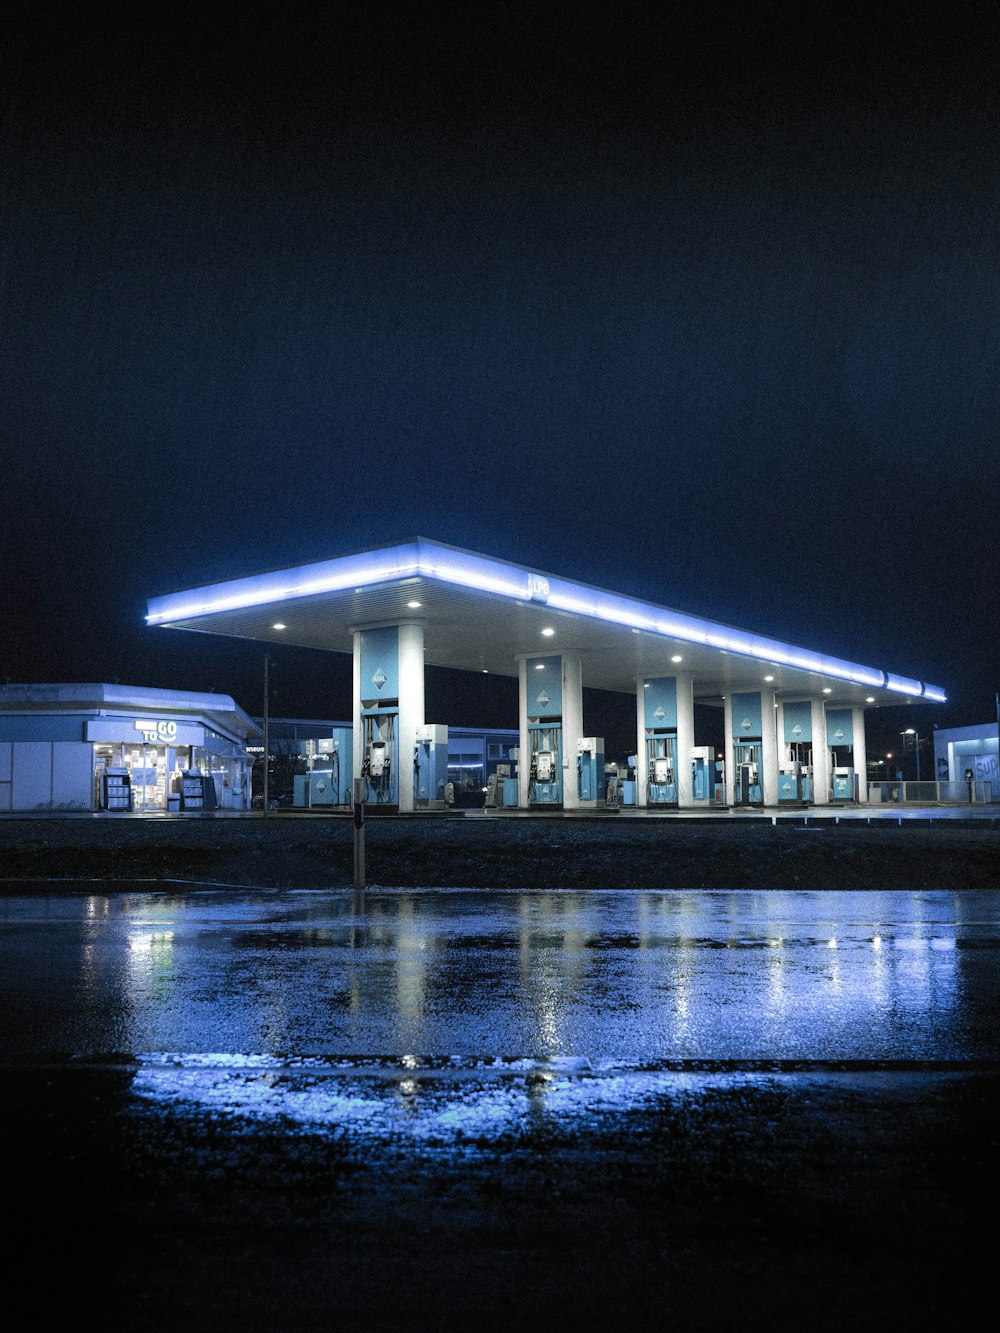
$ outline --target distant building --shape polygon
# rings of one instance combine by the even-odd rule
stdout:
[[[935,776],[937,780],[959,782],[965,780],[967,771],[971,769],[973,781],[992,784],[992,800],[1000,800],[1000,759],[998,755],[998,727],[996,721],[984,724],[934,731]]]
[[[101,811],[135,813],[221,809],[244,810],[250,807],[250,773],[253,757],[248,747],[261,739],[259,727],[228,695],[195,693],[107,683],[73,684],[21,684],[0,686],[0,811]]]

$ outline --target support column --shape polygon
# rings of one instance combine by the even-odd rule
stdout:
[[[646,749],[645,724],[645,702],[646,680],[642,676],[637,680],[636,693],[636,719],[637,727],[636,752],[636,809],[646,808],[648,797],[648,763]]]
[[[527,657],[518,657],[518,759],[517,763],[518,807],[524,811],[529,805],[529,786],[531,753],[529,747],[527,716]]]
[[[779,771],[786,764],[787,746],[785,732],[784,700],[778,700],[775,712],[775,728]]]
[[[678,808],[693,808],[695,804],[693,792],[691,751],[695,744],[693,678],[689,673],[676,676],[677,726],[677,762]]]
[[[811,711],[813,785],[813,802],[817,805],[828,805],[830,798],[830,775],[829,752],[825,708],[825,701],[821,698],[811,698]]]
[[[765,688],[760,691],[762,733],[761,737],[762,781],[762,795],[764,807],[778,806],[778,753],[776,724],[777,710],[774,690]]]
[[[417,730],[423,727],[425,721],[424,672],[424,629],[422,624],[407,623],[398,625],[399,643],[399,727],[399,809],[401,813],[414,811],[414,772],[413,761]]]
[[[352,692],[352,776],[354,780],[361,778],[364,755],[364,738],[362,725],[361,680],[361,630],[352,629],[353,647]],[[352,793],[354,789],[352,781]]]
[[[732,807],[735,803],[734,745],[733,736],[733,722],[732,699],[731,694],[726,694],[724,701],[724,757],[725,791],[726,804]]]
[[[580,657],[575,654],[563,654],[562,659],[563,718],[562,726],[563,732],[562,768],[563,778],[563,809],[578,809],[582,806],[579,799],[577,770],[577,743],[585,734],[584,730],[582,696],[582,666]]]
[[[865,711],[863,707],[857,706],[852,709],[853,763],[858,782],[859,802],[867,802],[869,798],[867,774],[867,757],[865,727]]]

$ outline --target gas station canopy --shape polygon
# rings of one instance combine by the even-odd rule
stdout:
[[[869,707],[918,699],[944,703],[944,690],[876,666],[866,666],[550,574],[422,538],[413,539],[322,561],[150,598],[147,625],[264,641],[274,641],[351,654],[354,629],[415,622],[423,625],[425,662],[443,667],[516,677],[518,656],[550,652],[579,654],[585,686],[633,694],[641,678],[691,673],[696,698],[711,702],[732,691],[760,689],[762,681],[784,696],[824,694],[829,704]]]

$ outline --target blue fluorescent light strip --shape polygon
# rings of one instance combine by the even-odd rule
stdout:
[[[356,587],[361,588],[417,575],[520,601],[539,601],[548,607],[671,638],[852,682],[943,702],[947,696],[939,687],[796,647],[689,615],[530,571],[469,552],[455,550],[420,541],[149,599],[148,625],[164,625],[225,612]]]

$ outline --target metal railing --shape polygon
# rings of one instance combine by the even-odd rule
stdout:
[[[917,782],[879,781],[868,783],[869,803],[894,804],[902,803],[925,804],[989,804],[992,798],[992,783],[980,781],[925,781]]]

